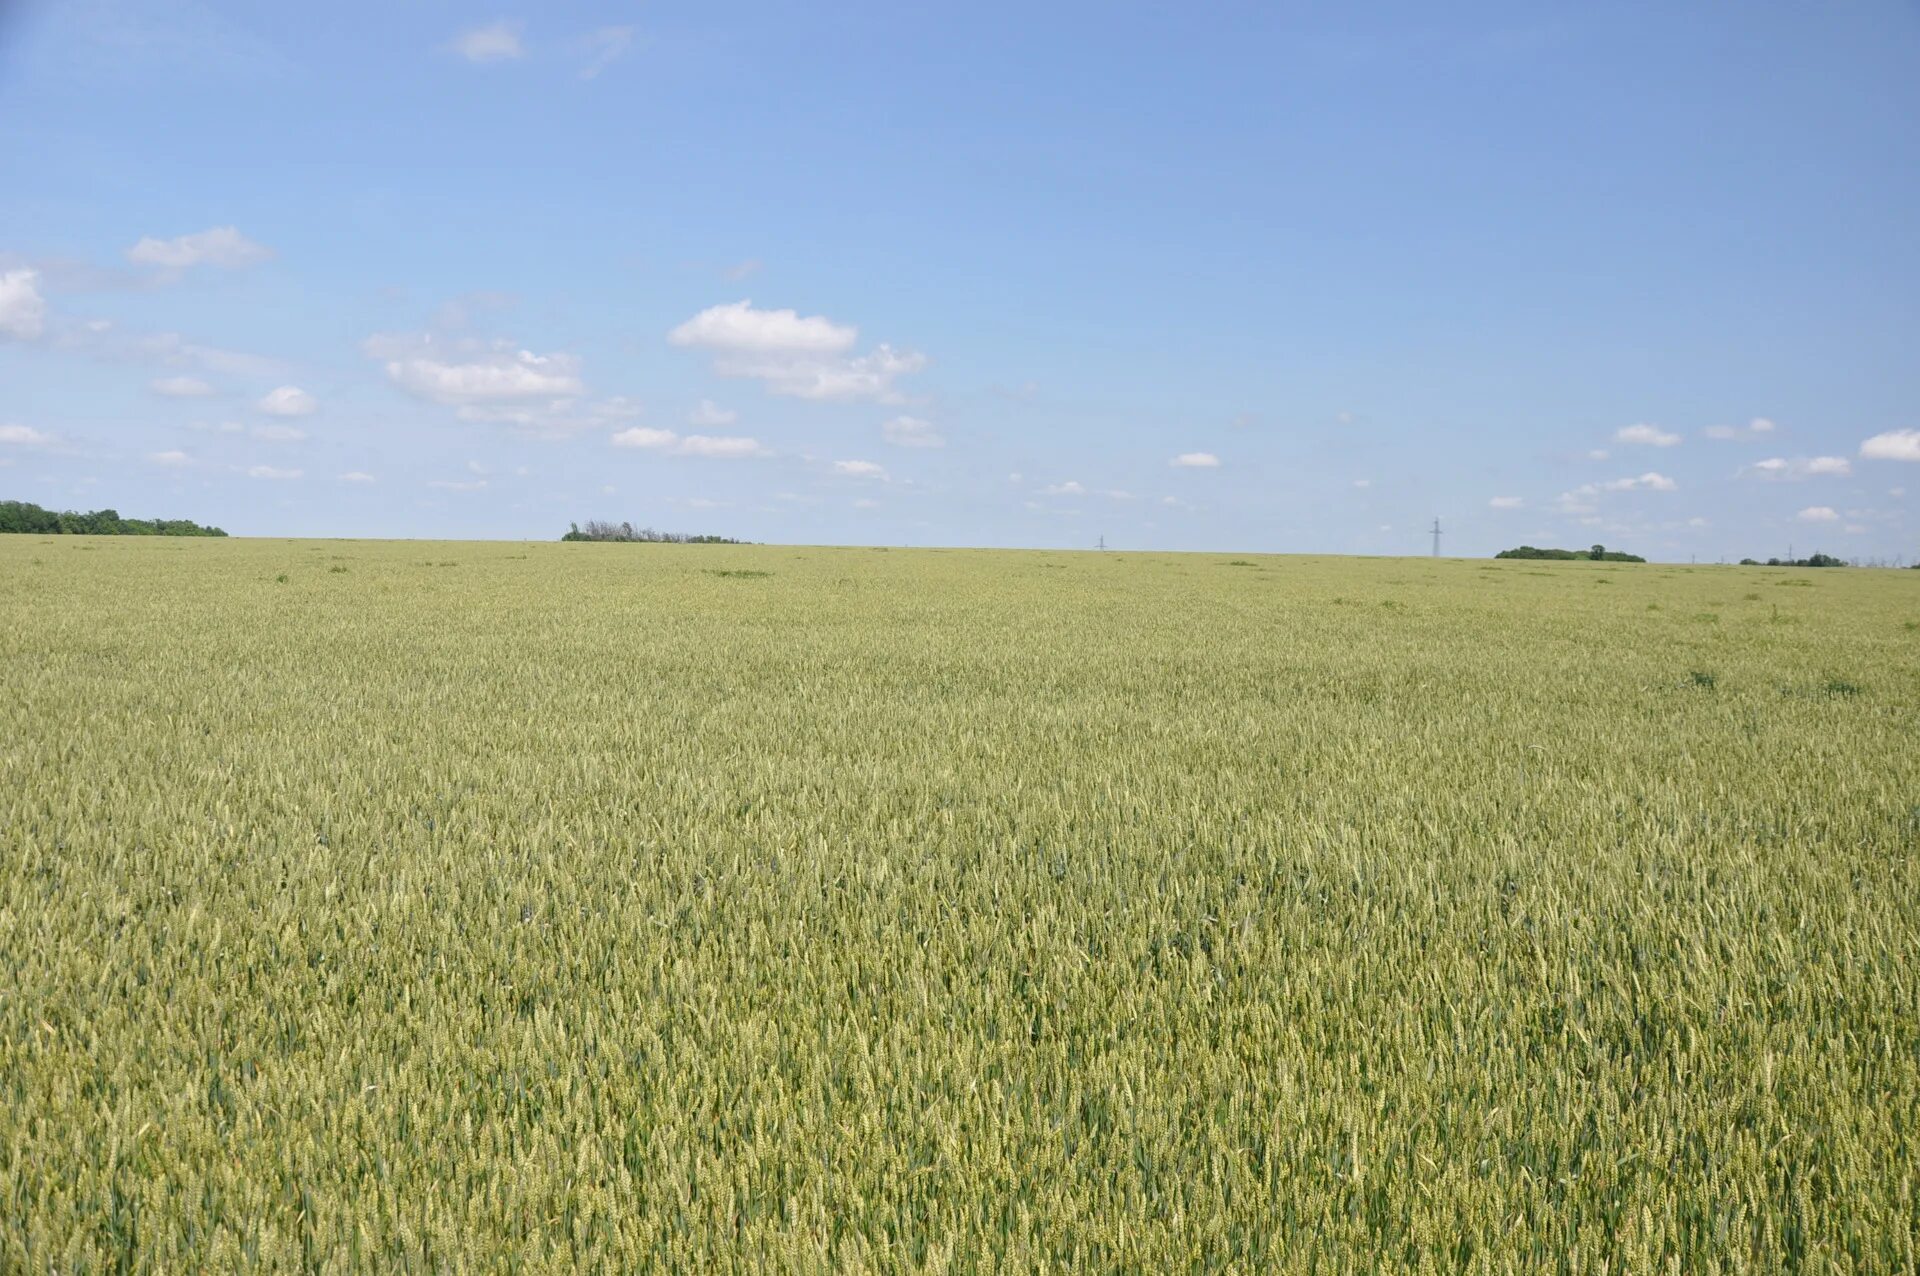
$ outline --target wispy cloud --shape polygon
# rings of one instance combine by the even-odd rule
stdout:
[[[1560,495],[1558,502],[1562,512],[1573,514],[1589,514],[1593,512],[1595,499],[1603,494],[1633,491],[1669,492],[1677,490],[1678,485],[1673,479],[1657,472],[1650,471],[1637,476],[1628,476],[1602,482],[1584,484]]]
[[[579,78],[583,80],[594,80],[609,66],[627,53],[633,44],[636,30],[633,25],[604,27],[591,34],[586,41],[591,59],[580,69]]]
[[[431,402],[466,409],[529,400],[572,400],[585,392],[578,357],[563,353],[537,354],[505,342],[486,343],[470,340],[440,342],[430,335],[386,334],[370,338],[362,347],[369,356],[381,362],[390,382],[410,395]]]
[[[1766,480],[1796,480],[1822,476],[1843,477],[1851,475],[1852,467],[1848,458],[1835,456],[1768,458],[1742,468],[1741,475]]]
[[[1183,468],[1218,468],[1221,464],[1220,459],[1214,454],[1207,452],[1187,452],[1174,457],[1169,463],[1172,467]]]
[[[1732,425],[1717,425],[1706,427],[1702,434],[1707,438],[1718,441],[1750,442],[1769,438],[1777,429],[1776,424],[1768,418],[1753,418],[1746,426]]]
[[[521,58],[524,54],[520,22],[501,20],[486,25],[469,29],[456,36],[449,46],[458,54],[469,62],[478,65],[486,65]]]
[[[1682,442],[1681,436],[1650,424],[1635,424],[1618,429],[1613,437],[1615,442],[1628,445],[1664,448],[1675,446]]]
[[[272,250],[250,239],[231,225],[165,239],[144,237],[125,251],[127,260],[137,265],[151,266],[174,275],[202,265],[225,269],[237,269],[265,262],[274,256]]]
[[[271,391],[260,399],[256,405],[260,410],[276,416],[295,417],[310,415],[317,410],[318,402],[312,394],[296,386],[284,385]]]
[[[945,440],[931,421],[911,416],[903,415],[891,419],[883,424],[882,430],[885,441],[896,446],[916,448],[939,448],[944,446]]]
[[[19,424],[0,424],[0,445],[6,445],[28,447],[41,447],[50,445],[57,441],[55,436],[43,431]]]
[[[0,272],[0,336],[25,341],[37,340],[45,330],[46,303],[39,290],[39,272],[29,267]]]
[[[713,459],[738,459],[764,455],[766,451],[755,438],[743,436],[715,436],[696,434],[682,436],[671,430],[645,427],[633,427],[611,435],[609,441],[614,447],[655,451],[671,455],[695,456]]]

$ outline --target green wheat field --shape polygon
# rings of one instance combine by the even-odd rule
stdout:
[[[1920,572],[1194,555],[606,545],[47,538],[0,545],[0,1270],[26,1272],[1908,1272],[1920,1237]]]

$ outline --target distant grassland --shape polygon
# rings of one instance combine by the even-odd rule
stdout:
[[[1550,563],[606,545],[12,539],[0,559],[0,1271],[1911,1272],[1920,1225],[1920,573]]]

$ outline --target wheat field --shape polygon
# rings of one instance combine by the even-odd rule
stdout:
[[[1189,555],[669,546],[6,537],[0,565],[0,1270],[78,1272],[1911,1272],[1920,1225],[1920,572]]]

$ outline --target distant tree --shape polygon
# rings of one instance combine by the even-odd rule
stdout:
[[[561,537],[562,541],[585,542],[665,543],[682,544],[740,544],[744,542],[731,538],[714,535],[693,535],[658,531],[649,527],[635,528],[629,521],[615,524],[610,521],[589,519],[582,523],[571,523],[568,532]]]
[[[90,512],[50,511],[28,502],[0,501],[0,533],[107,535],[226,536],[225,532],[217,527],[203,526],[185,519],[126,519],[110,508]]]
[[[1796,559],[1769,558],[1764,565],[1771,567],[1802,567],[1811,568],[1844,567],[1849,565],[1845,560],[1823,553],[1816,553],[1808,557]],[[1741,559],[1741,565],[1762,565],[1751,559]]]
[[[1496,553],[1495,558],[1569,561],[1646,562],[1643,557],[1616,551],[1607,551],[1603,545],[1596,544],[1589,550],[1571,550],[1551,548],[1540,548],[1526,545]]]

